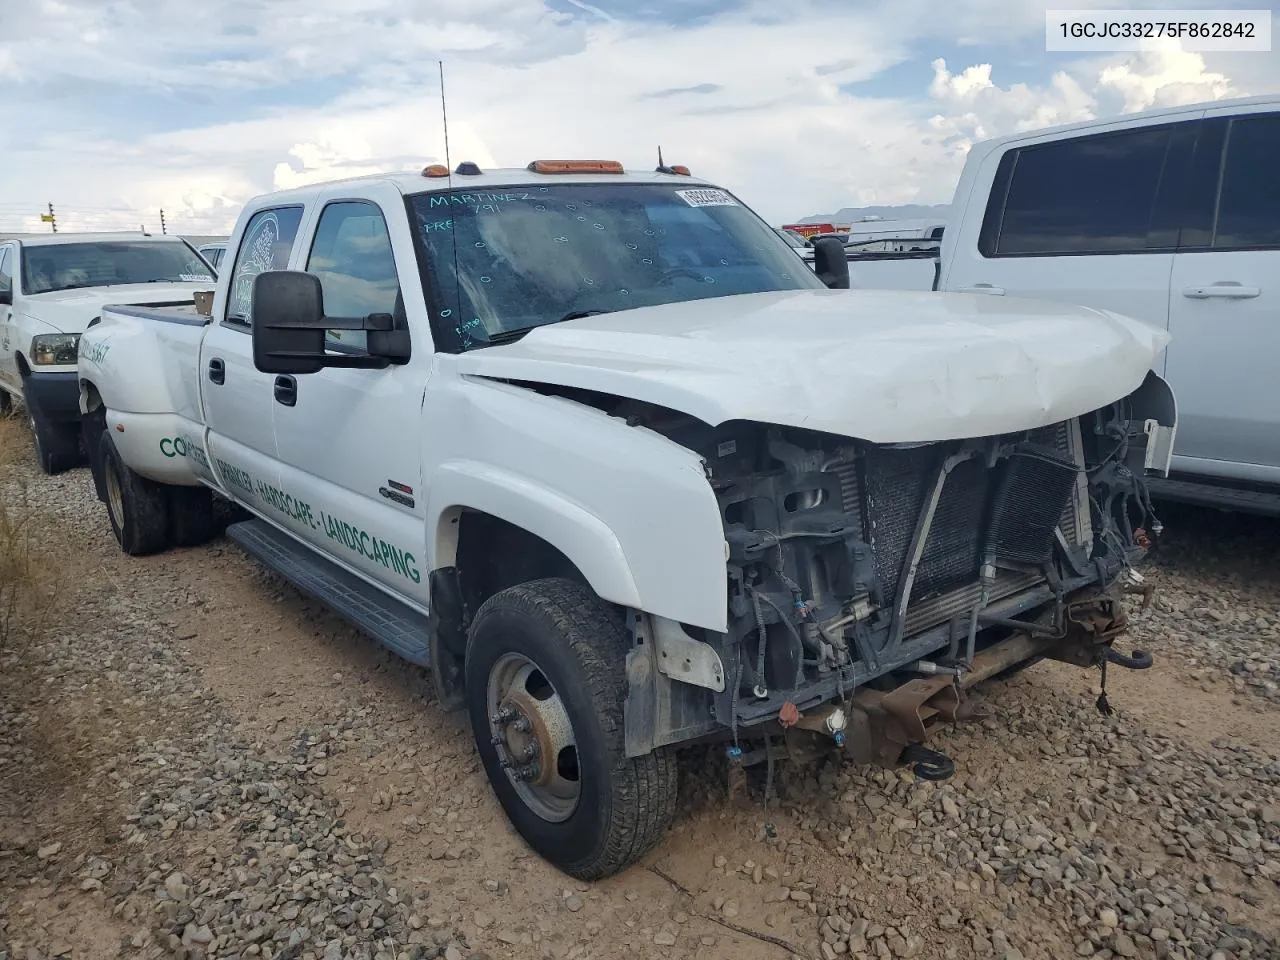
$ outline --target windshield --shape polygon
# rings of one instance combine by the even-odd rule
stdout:
[[[212,281],[208,266],[185,243],[157,241],[114,242],[98,241],[55,245],[35,245],[25,248],[22,266],[23,291],[29,295],[87,287],[154,282]]]
[[[409,198],[411,218],[436,283],[439,306],[436,336],[442,349],[469,349],[510,333],[591,313],[748,293],[824,288],[822,283],[765,223],[723,190],[660,184],[578,184],[519,186],[481,191],[426,192]]]

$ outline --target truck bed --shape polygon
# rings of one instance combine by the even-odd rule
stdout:
[[[126,316],[139,319],[198,326],[206,325],[211,318],[197,312],[195,301],[175,301],[171,303],[148,305],[106,304],[103,309],[119,316]]]

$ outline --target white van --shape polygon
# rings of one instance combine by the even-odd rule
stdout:
[[[1180,408],[1173,466],[1180,479],[1152,485],[1167,497],[1244,508],[1280,509],[1280,234],[1280,94],[1153,111],[1015,135],[978,144],[971,150],[955,193],[950,222],[943,236],[936,290],[1059,300],[1118,312],[1170,331],[1173,340],[1155,368],[1173,386]]]

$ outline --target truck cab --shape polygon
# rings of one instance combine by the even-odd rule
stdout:
[[[193,291],[207,289],[214,279],[205,263],[186,242],[176,237],[98,233],[90,234],[57,234],[0,241],[0,408],[8,408],[15,398],[24,402],[39,465],[46,474],[60,472],[81,463],[77,368],[78,341],[84,330],[99,316],[104,303],[176,304],[192,302]]]

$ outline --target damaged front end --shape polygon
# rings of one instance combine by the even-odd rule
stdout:
[[[1097,411],[1040,428],[998,436],[908,444],[876,444],[815,432],[742,421],[711,427],[681,415],[642,405],[617,412],[700,453],[723,516],[728,568],[728,631],[718,634],[647,616],[633,618],[638,643],[628,662],[627,752],[636,755],[666,743],[728,735],[732,757],[770,756],[768,740],[787,742],[803,729],[829,736],[860,760],[890,765],[913,759],[923,775],[946,776],[949,766],[922,746],[935,725],[963,719],[970,706],[965,691],[979,681],[1044,657],[1086,666],[1149,666],[1149,657],[1112,651],[1113,640],[1126,629],[1122,594],[1146,589],[1134,568],[1162,531],[1142,478],[1149,472],[1167,473],[1176,419],[1172,393],[1153,373],[1135,393]],[[739,745],[764,740],[764,752]]]

